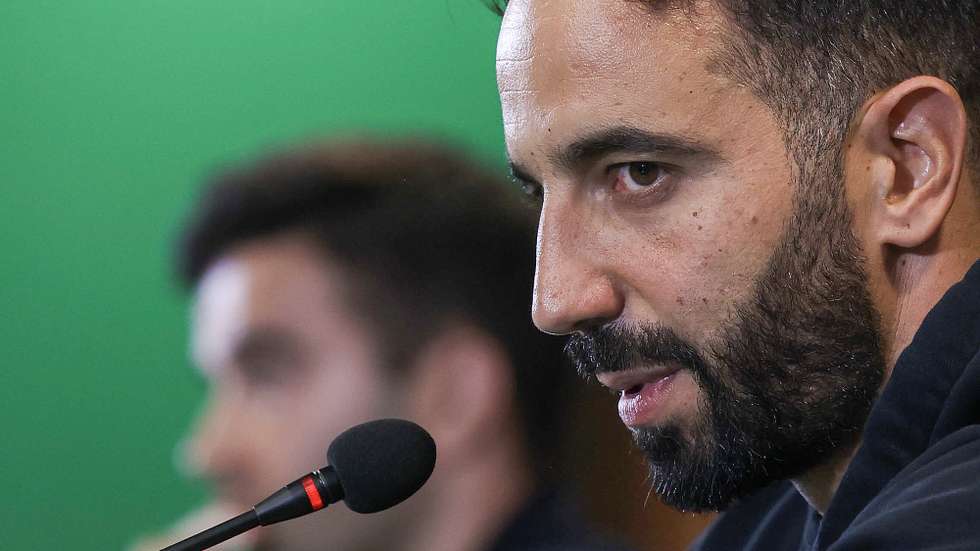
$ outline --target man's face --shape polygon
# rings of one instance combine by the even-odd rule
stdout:
[[[336,435],[355,424],[396,413],[392,383],[379,365],[372,336],[350,313],[344,298],[345,277],[299,236],[282,236],[254,241],[233,250],[208,269],[196,293],[193,332],[193,350],[196,362],[210,383],[210,397],[191,443],[189,461],[204,475],[213,481],[220,501],[244,511],[288,482],[326,463],[325,450]],[[327,541],[341,549],[382,548],[376,539],[389,530],[393,512],[375,516],[355,515],[342,506],[325,513],[258,530],[265,546],[288,551],[322,549]]]
[[[498,44],[498,77],[508,150],[517,176],[542,192],[533,312],[536,325],[551,333],[574,333],[569,349],[580,370],[622,393],[619,412],[650,460],[653,485],[668,503],[687,509],[716,509],[774,479],[792,476],[824,459],[858,432],[881,377],[873,311],[846,218],[837,228],[810,228],[801,208],[802,175],[794,174],[779,126],[771,111],[746,89],[709,69],[723,46],[721,15],[702,5],[696,14],[665,7],[653,14],[643,3],[620,0],[517,0],[507,9]]]

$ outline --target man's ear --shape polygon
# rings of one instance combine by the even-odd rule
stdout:
[[[513,423],[513,378],[507,354],[501,343],[480,330],[469,326],[458,326],[442,332],[424,346],[413,364],[405,394],[409,399],[408,407],[414,418],[432,434],[437,446],[440,465],[450,466],[459,463],[472,454],[482,454],[484,446],[497,444],[502,441],[500,432],[502,424]]]
[[[867,181],[874,189],[864,190],[871,201],[867,207],[871,237],[883,246],[890,245],[908,249],[922,245],[936,235],[953,203],[964,161],[967,131],[966,114],[961,98],[949,83],[934,77],[919,76],[904,81],[875,97],[867,108],[855,135],[863,141],[867,155],[865,171],[871,176]]]

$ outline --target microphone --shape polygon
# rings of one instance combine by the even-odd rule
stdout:
[[[327,452],[328,465],[290,483],[243,514],[168,547],[161,551],[195,551],[209,548],[258,526],[265,526],[298,517],[324,508],[343,499],[349,509],[359,513],[371,513],[384,510],[400,503],[416,492],[428,479],[434,467],[436,456],[435,444],[429,433],[415,423],[398,419],[381,419],[352,427],[339,435],[330,445]]]

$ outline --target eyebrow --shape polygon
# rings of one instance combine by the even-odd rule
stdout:
[[[705,161],[716,161],[723,160],[723,156],[714,148],[698,142],[672,134],[650,132],[629,126],[624,125],[602,129],[586,134],[567,145],[549,154],[549,159],[559,170],[572,171],[588,162],[612,153],[657,153],[680,157],[695,158]],[[509,166],[513,178],[521,182],[539,183],[527,169],[511,160]]]

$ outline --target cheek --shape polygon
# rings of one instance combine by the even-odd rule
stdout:
[[[382,386],[355,365],[344,368],[321,367],[277,387],[264,389],[250,397],[247,420],[242,419],[244,433],[257,476],[274,490],[285,481],[295,478],[304,472],[325,465],[327,448],[337,435],[354,425],[386,415],[381,410]]]
[[[392,415],[385,408],[385,382],[375,374],[376,366],[368,366],[352,361],[343,366],[331,361],[330,366],[317,369],[295,394],[292,404],[287,408],[294,412],[294,419],[284,419],[286,426],[298,429],[295,438],[304,440],[300,452],[319,466],[324,461],[327,448],[336,436],[350,427],[373,419]]]
[[[325,457],[325,445],[329,443],[320,430],[318,418],[309,414],[312,409],[306,394],[294,386],[265,393],[266,403],[256,405],[254,410],[262,413],[253,417],[248,436],[255,457],[259,457],[261,472],[256,474],[274,486],[270,491],[275,489],[304,472],[320,466]]]
[[[607,225],[609,235],[629,236],[615,248],[627,284],[638,296],[631,306],[630,316],[642,319],[659,319],[690,338],[703,339],[731,316],[733,306],[748,298],[758,277],[765,268],[781,232],[785,207],[775,208],[771,202],[755,201],[748,197],[718,195],[713,197],[683,197],[656,213],[639,213]]]
[[[752,284],[763,269],[774,247],[779,228],[771,222],[773,217],[767,217],[752,204],[744,206],[726,205],[714,210],[707,208],[693,211],[683,238],[685,242],[684,248],[691,252],[684,256],[692,285],[689,296],[693,307],[706,307],[713,312],[724,306],[744,300],[751,290]]]

